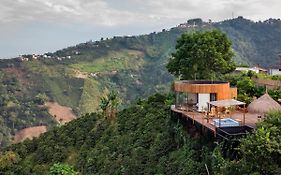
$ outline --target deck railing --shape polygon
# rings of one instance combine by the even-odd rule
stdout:
[[[253,129],[252,127],[245,125],[244,126],[228,127],[220,127],[216,128],[216,132],[217,136],[221,137],[228,140],[232,139],[236,138],[234,139],[239,139],[244,136],[248,133],[252,131]]]

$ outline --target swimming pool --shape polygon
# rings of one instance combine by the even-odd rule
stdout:
[[[239,122],[236,121],[230,118],[224,118],[226,119],[222,119],[218,120],[220,119],[215,119],[213,120],[213,124],[218,127],[227,127],[240,126]]]

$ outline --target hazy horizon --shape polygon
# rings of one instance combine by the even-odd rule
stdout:
[[[198,0],[157,0],[153,1],[143,0],[125,0],[117,2],[112,0],[96,0],[92,1],[86,0],[65,0],[60,2],[53,0],[17,0],[13,1],[5,0],[1,0],[0,13],[0,47],[0,58],[8,58],[15,57],[21,54],[52,52],[70,46],[91,40],[98,40],[102,37],[104,38],[116,36],[133,35],[144,34],[164,29],[168,29],[193,18],[201,18],[206,21],[210,19],[213,21],[220,21],[234,17],[240,16],[255,21],[263,21],[270,18],[278,18],[281,16],[279,10],[281,3],[277,0],[261,1],[263,0],[212,0],[208,1]]]

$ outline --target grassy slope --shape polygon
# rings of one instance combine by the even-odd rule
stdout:
[[[83,92],[80,99],[79,105],[79,109],[80,113],[88,113],[96,111],[96,108],[97,110],[99,104],[97,99],[99,99],[101,94],[99,87],[100,86],[99,82],[93,79],[89,79],[89,78],[84,80]]]
[[[94,73],[99,72],[104,72],[117,71],[130,69],[135,70],[137,70],[144,65],[143,57],[141,52],[136,51],[132,50],[123,50],[125,51],[114,52],[110,53],[110,54],[103,57],[97,58],[90,62],[81,62],[74,64],[70,65],[71,68],[77,69],[82,72]]]

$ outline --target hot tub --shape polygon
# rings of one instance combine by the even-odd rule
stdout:
[[[239,122],[234,120],[230,118],[227,118],[223,119],[215,119],[213,120],[213,124],[218,127],[231,127],[240,126]]]

